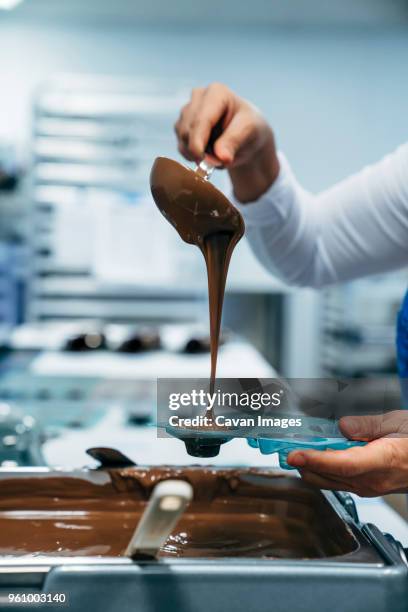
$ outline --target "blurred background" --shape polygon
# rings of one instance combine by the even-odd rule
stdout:
[[[257,104],[274,126],[280,148],[286,153],[301,182],[310,190],[319,190],[385,155],[407,139],[408,2],[404,0],[346,0],[336,3],[319,0],[253,0],[249,3],[221,0],[204,2],[148,0],[65,0],[0,0],[0,310],[2,350],[0,396],[5,416],[11,407],[47,426],[84,427],[97,421],[100,407],[116,405],[119,397],[134,424],[149,420],[153,392],[147,381],[158,376],[208,376],[206,278],[202,256],[180,240],[152,205],[148,184],[149,168],[156,155],[178,156],[172,126],[192,87],[220,80]],[[407,284],[406,270],[317,292],[288,288],[264,271],[242,240],[232,260],[224,314],[225,339],[220,358],[220,375],[269,376],[276,370],[288,377],[395,375],[394,332],[396,314]],[[225,181],[220,173],[214,180],[221,187]],[[65,409],[56,413],[56,403]]]

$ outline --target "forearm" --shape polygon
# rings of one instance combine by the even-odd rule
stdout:
[[[265,194],[277,179],[280,169],[280,163],[276,152],[274,140],[272,132],[270,132],[270,137],[261,149],[246,163],[229,168],[228,170],[235,199],[240,203],[247,203],[257,200]]]
[[[248,238],[252,248],[259,259],[269,270],[291,284],[318,287],[400,267],[408,264],[408,182],[406,178],[408,170],[408,144],[386,158],[343,181],[326,191],[316,195],[309,193],[298,184],[284,156],[280,155],[280,172],[273,186],[256,202],[243,205],[236,201],[245,218]]]
[[[284,155],[280,153],[279,158],[280,171],[272,187],[256,201],[243,205],[233,195],[234,201],[244,216],[246,227],[246,236],[254,253],[262,264],[273,274],[290,284],[305,286],[317,286],[335,281],[334,272],[326,258],[319,239],[320,226],[316,209],[317,197],[303,189],[297,181]]]

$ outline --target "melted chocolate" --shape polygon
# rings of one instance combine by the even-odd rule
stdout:
[[[213,391],[215,380],[222,311],[226,281],[230,259],[235,246],[243,235],[245,229],[243,219],[240,213],[219,190],[196,172],[170,159],[159,157],[155,161],[151,171],[150,180],[152,195],[160,211],[175,228],[184,241],[199,247],[204,256],[207,268],[210,320],[211,356],[211,377],[210,392]]]
[[[194,498],[159,554],[164,557],[181,557],[318,558],[351,552],[356,544],[347,528],[320,494],[297,479],[285,477],[254,469],[243,470],[159,467],[147,469],[131,468],[68,474],[2,475],[0,490],[0,556],[22,556],[122,556],[146,505],[152,489],[159,481],[171,478],[179,478],[190,482],[194,489]]]
[[[155,160],[152,168],[150,178],[151,191],[156,204],[161,212],[174,227],[185,242],[198,246],[204,256],[207,269],[209,302],[211,367],[210,378],[210,394],[214,391],[222,312],[226,280],[231,256],[236,245],[244,233],[245,228],[243,219],[238,210],[229,202],[227,198],[200,174],[170,159],[160,157]],[[190,455],[200,457],[210,457],[218,455],[221,444],[225,442],[226,438],[185,437],[186,450]],[[213,431],[218,429],[214,422],[214,414],[212,408],[208,416],[214,423],[206,428]]]

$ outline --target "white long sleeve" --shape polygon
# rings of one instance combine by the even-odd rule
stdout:
[[[379,162],[316,195],[309,193],[298,184],[284,155],[279,154],[281,166],[279,176],[268,192],[255,202],[243,205],[233,200],[244,216],[247,236],[254,252],[260,261],[272,272],[288,283],[304,286],[319,287],[371,274],[395,269],[408,265],[408,142]]]

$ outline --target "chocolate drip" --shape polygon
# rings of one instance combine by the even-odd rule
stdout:
[[[244,233],[244,222],[239,212],[219,190],[197,173],[172,160],[160,157],[156,159],[151,171],[150,180],[152,195],[160,211],[175,228],[184,241],[199,247],[205,259],[207,269],[209,301],[211,365],[210,380],[210,394],[214,391],[224,295],[227,275],[232,252]],[[191,438],[185,441],[187,450],[190,455],[210,457],[218,454],[220,445],[225,439],[200,440]],[[215,418],[212,409],[208,417]]]
[[[208,280],[209,306],[210,313],[211,363],[210,386],[210,393],[214,393],[214,390],[221,324],[222,312],[226,281],[229,263],[236,241],[234,243],[234,234],[226,232],[220,232],[207,236],[204,240],[204,244],[202,250],[206,261]]]
[[[198,246],[202,252],[206,262],[208,282],[211,346],[211,370],[210,387],[212,392],[214,387],[222,312],[226,280],[231,256],[236,245],[244,233],[244,222],[239,212],[218,189],[192,170],[172,160],[160,157],[156,159],[151,171],[150,180],[152,194],[156,204],[161,212],[174,227],[185,242]]]

